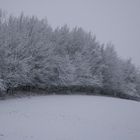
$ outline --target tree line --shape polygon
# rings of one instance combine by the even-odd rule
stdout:
[[[0,14],[0,94],[8,94],[9,91],[19,90],[35,90],[39,89],[53,92],[64,91],[71,91],[74,95],[74,91],[89,93],[94,94],[96,93],[114,96],[120,96],[124,95],[133,96],[140,96],[140,73],[138,69],[131,61],[130,59],[126,60],[121,59],[117,54],[112,43],[102,44],[96,40],[96,36],[91,33],[85,32],[82,28],[76,27],[71,29],[66,25],[53,29],[48,23],[46,19],[41,20],[34,16],[30,17],[23,14],[17,17],[11,15],[7,17],[1,9]]]

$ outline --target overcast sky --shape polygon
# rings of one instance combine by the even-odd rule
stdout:
[[[140,0],[0,0],[0,8],[14,15],[19,15],[23,11],[27,15],[35,15],[41,18],[47,17],[48,21],[53,27],[60,26],[67,24],[71,27],[78,26],[83,28],[87,31],[90,31],[96,34],[97,38],[100,42],[105,43],[110,41],[114,44],[117,51],[120,57],[127,58],[131,57],[134,63],[140,66],[140,9]]]

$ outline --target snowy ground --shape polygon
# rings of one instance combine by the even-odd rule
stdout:
[[[68,95],[51,95],[49,96],[42,96],[26,98],[12,99],[4,100],[0,101],[0,140],[140,140],[140,102],[131,101],[129,100],[117,99],[109,97],[92,96]]]

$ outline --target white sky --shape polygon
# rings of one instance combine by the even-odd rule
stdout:
[[[140,28],[140,0],[0,0],[0,8],[7,11],[8,13],[12,13],[14,15],[19,15],[23,11],[27,15],[35,15],[41,18],[47,17],[49,23],[54,27],[63,25],[67,23],[70,27],[79,26],[83,28],[87,31],[91,31],[96,34],[97,38],[100,42],[105,43],[110,41],[114,44],[117,51],[120,56],[124,58],[128,58],[131,57],[134,63],[140,66]]]

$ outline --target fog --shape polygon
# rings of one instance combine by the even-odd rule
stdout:
[[[27,15],[35,15],[41,18],[47,17],[48,21],[53,27],[60,26],[67,24],[71,27],[77,26],[81,27],[87,31],[90,31],[97,36],[97,40],[103,43],[111,42],[114,44],[117,51],[120,56],[124,58],[132,58],[133,62],[138,66],[140,66],[140,60],[139,62],[140,56],[139,54],[140,50],[140,43],[139,39],[140,35],[140,15],[139,17],[140,9],[140,0],[11,0],[0,0],[0,8],[7,11],[8,14],[19,15],[22,11]]]

